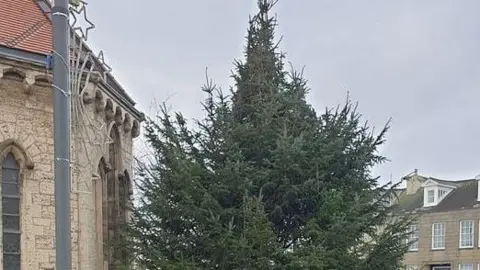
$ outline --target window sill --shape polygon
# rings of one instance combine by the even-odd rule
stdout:
[[[420,250],[418,249],[409,249],[408,252],[417,252]]]
[[[474,249],[474,246],[460,246],[459,249]]]
[[[445,247],[441,247],[443,248],[431,248],[432,251],[444,251],[445,249]]]

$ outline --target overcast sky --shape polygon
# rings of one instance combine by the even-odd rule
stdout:
[[[359,108],[365,119],[379,128],[391,117],[392,121],[386,144],[381,150],[391,161],[374,171],[387,180],[392,176],[395,181],[417,168],[422,175],[451,179],[470,178],[480,173],[480,57],[480,1],[474,0],[380,0],[376,1],[306,0],[281,0],[275,8],[279,25],[277,36],[283,35],[281,49],[287,53],[287,58],[298,68],[304,67],[311,91],[308,100],[318,111],[344,102],[348,90],[352,99],[359,102]],[[95,49],[102,48],[115,76],[138,103],[138,108],[149,114],[152,100],[164,101],[167,97],[174,110],[183,112],[189,118],[203,116],[199,102],[204,98],[199,89],[205,81],[205,67],[214,81],[227,89],[233,60],[242,56],[249,14],[255,11],[255,0],[193,0],[187,1],[145,0],[141,1],[88,1],[89,16],[97,26],[90,36],[89,44]]]

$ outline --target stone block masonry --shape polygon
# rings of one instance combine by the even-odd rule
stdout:
[[[36,270],[54,269],[55,260],[55,240],[53,162],[53,117],[52,90],[49,84],[43,80],[25,80],[29,78],[41,77],[46,73],[41,69],[29,64],[4,59],[0,59],[0,159],[2,163],[6,154],[11,153],[19,163],[20,219],[20,247],[21,269]],[[86,117],[106,126],[103,137],[111,136],[113,127],[117,129],[117,147],[114,152],[111,146],[89,140],[78,134],[91,134],[99,130],[94,130],[88,125],[79,125],[72,123],[72,192],[71,200],[72,256],[72,270],[106,270],[103,265],[110,265],[109,270],[115,270],[115,258],[103,248],[111,229],[108,225],[108,219],[114,219],[122,215],[118,200],[118,190],[131,175],[132,149],[132,139],[138,135],[138,121],[134,133],[131,127],[136,125],[129,122],[132,117],[124,115],[120,106],[105,93],[96,94],[91,92],[91,96],[105,96],[106,100],[99,99],[87,106]],[[106,184],[99,184],[95,181],[106,183],[108,175],[115,175],[114,184],[117,202],[113,204],[117,215],[113,217],[107,215]],[[104,178],[99,177],[99,164],[104,161],[110,171]],[[0,247],[0,270],[4,262],[4,247]],[[89,82],[89,92],[101,88]],[[115,111],[115,119],[108,119],[107,112]],[[104,108],[99,108],[99,104],[105,104]],[[0,214],[4,211],[0,206]]]

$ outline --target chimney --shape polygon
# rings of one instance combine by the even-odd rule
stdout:
[[[478,185],[477,192],[477,201],[480,201],[480,174],[476,176],[475,175],[475,179],[477,182],[477,187]]]
[[[418,174],[418,170],[416,169],[411,173],[403,177],[402,176],[402,180],[406,181],[406,193],[407,195],[414,194],[421,188],[421,186],[425,180],[425,178],[419,175]]]

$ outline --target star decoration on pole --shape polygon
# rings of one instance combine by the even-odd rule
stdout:
[[[112,68],[107,64],[106,63],[104,57],[103,51],[100,51],[97,57],[97,60],[100,62],[101,66],[101,74],[104,81],[108,80],[107,79],[107,74],[108,74],[112,72]]]
[[[81,39],[85,41],[89,40],[88,39],[88,35],[89,31],[95,28],[95,26],[89,19],[88,20],[86,7],[87,3],[82,1],[81,2],[82,4],[80,9],[77,9],[72,6],[69,9],[71,16],[73,20],[70,26],[73,30],[75,32],[79,34]],[[81,25],[77,25],[78,20],[76,15],[80,16],[84,15],[83,16],[84,19],[87,25],[86,26],[85,30],[83,29]]]

